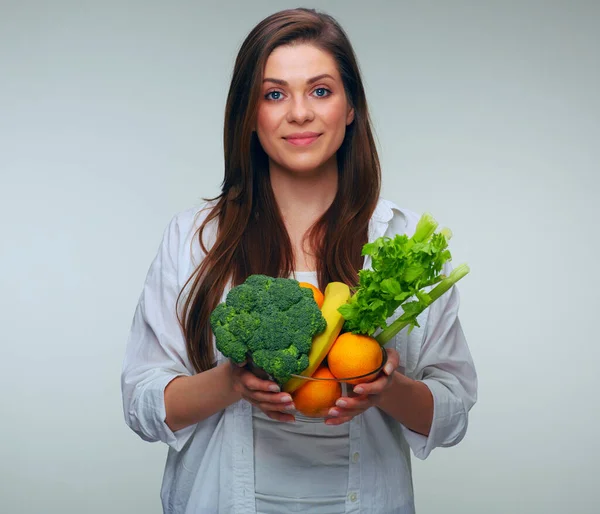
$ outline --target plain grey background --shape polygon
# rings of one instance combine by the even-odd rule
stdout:
[[[417,212],[428,211],[453,231],[454,263],[468,262],[472,272],[460,283],[462,320],[480,377],[479,401],[471,413],[468,435],[458,447],[437,450],[424,462],[413,459],[418,513],[598,513],[599,405],[598,280],[598,161],[600,157],[600,4],[593,1],[328,1],[303,3],[257,0],[251,2],[61,1],[0,0],[0,335],[1,339],[0,510],[5,513],[160,513],[159,490],[167,447],[143,442],[123,424],[119,376],[129,325],[148,268],[171,216],[218,192],[222,175],[222,132],[224,105],[235,55],[246,34],[260,19],[282,8],[302,5],[323,9],[335,16],[349,33],[362,68],[383,166],[383,196]]]

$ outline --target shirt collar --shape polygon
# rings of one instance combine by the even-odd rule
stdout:
[[[391,202],[380,197],[372,216],[373,220],[384,223],[388,223],[393,217],[393,208],[399,209]]]

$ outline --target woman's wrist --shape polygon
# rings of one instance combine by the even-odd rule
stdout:
[[[164,397],[166,413],[166,422],[171,430],[176,431],[203,420],[226,408],[240,399],[240,395],[234,391],[233,387],[231,362],[228,360],[211,369],[191,376],[180,376],[173,379],[165,388]]]
[[[392,376],[392,381],[389,387],[381,393],[375,401],[375,405],[411,430],[427,436],[431,428],[433,416],[433,396],[427,385],[420,381],[409,378],[395,370]]]

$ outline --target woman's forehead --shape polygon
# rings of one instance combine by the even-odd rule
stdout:
[[[296,82],[304,82],[311,78],[326,74],[330,75],[335,81],[340,79],[335,60],[329,53],[311,44],[295,44],[277,47],[269,56],[266,63],[264,73],[265,78],[274,78],[279,80],[283,80],[289,83]]]

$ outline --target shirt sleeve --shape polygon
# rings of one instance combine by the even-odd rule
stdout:
[[[121,383],[124,417],[128,426],[144,440],[152,442],[161,441],[178,451],[182,448],[195,430],[195,425],[173,432],[165,422],[166,414],[164,398],[164,391],[169,382],[178,376],[190,376],[194,371],[188,360],[183,332],[177,318],[176,303],[179,292],[177,266],[180,241],[183,237],[177,215],[171,221],[165,231],[158,251],[150,266],[132,321],[122,368]]]
[[[428,386],[433,396],[434,408],[432,425],[428,436],[417,433],[402,425],[402,430],[415,456],[420,459],[426,459],[435,447],[448,447],[458,444],[466,434],[468,423],[468,413],[477,400],[477,374],[458,315],[460,301],[457,287],[453,286],[448,292],[431,305],[423,335],[421,350],[417,364],[411,378],[421,381]],[[444,271],[449,274],[449,268]]]

